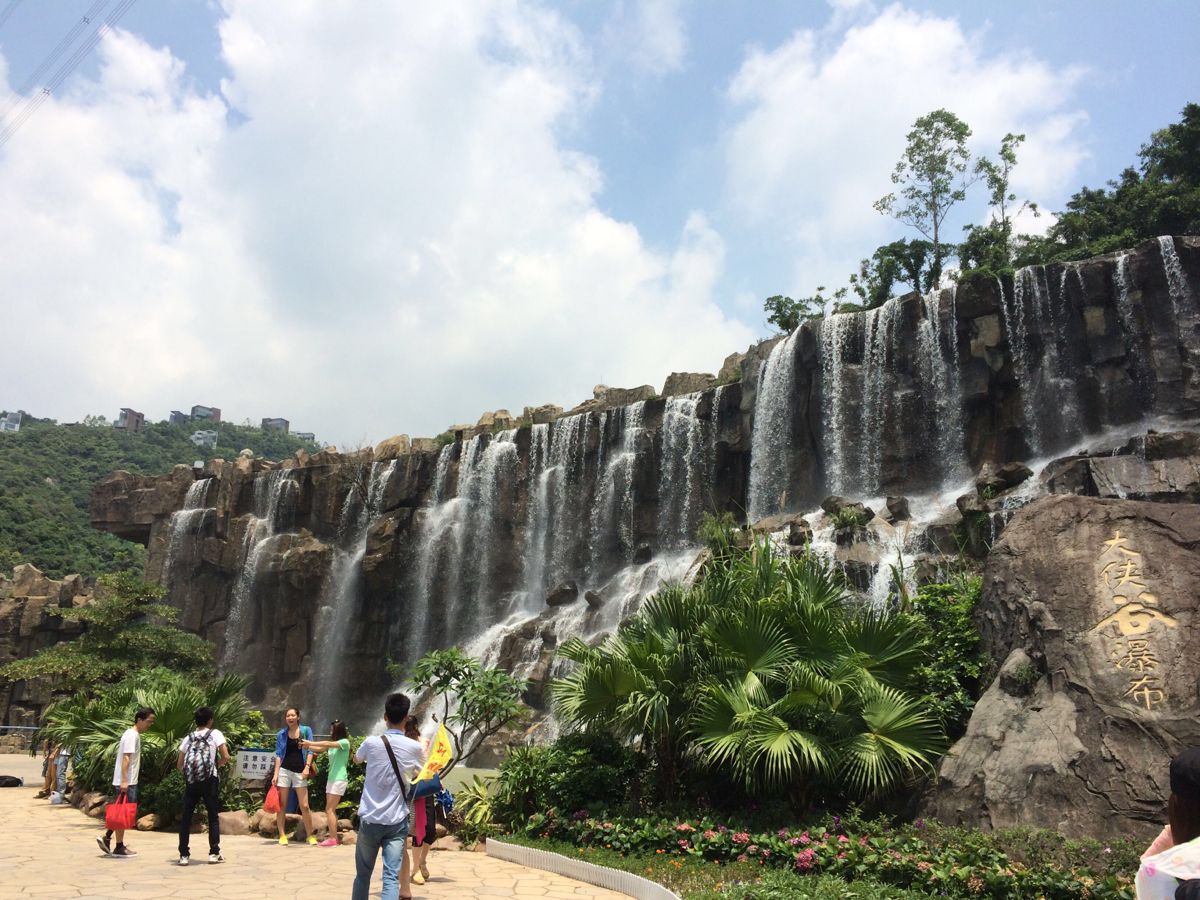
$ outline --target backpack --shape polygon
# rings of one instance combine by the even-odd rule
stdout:
[[[212,732],[210,728],[202,737],[199,731],[194,732],[190,735],[188,748],[185,754],[183,771],[186,782],[190,784],[204,782],[208,780],[214,773],[212,746]]]

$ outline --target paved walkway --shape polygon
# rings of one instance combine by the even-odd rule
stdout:
[[[177,866],[177,835],[158,832],[136,832],[129,837],[129,845],[140,854],[136,858],[120,859],[102,856],[94,842],[103,826],[70,806],[54,806],[33,796],[40,787],[40,761],[27,756],[0,755],[0,773],[25,777],[26,788],[0,789],[0,819],[7,833],[0,845],[0,897],[84,898],[110,900],[118,898],[227,898],[251,900],[349,896],[355,868],[353,847],[322,848],[293,843],[286,848],[256,836],[223,836],[221,849],[228,862],[220,865],[206,865],[206,836],[192,835],[192,864],[185,868]],[[428,863],[434,877],[424,886],[413,885],[415,899],[484,897],[539,897],[566,900],[617,900],[625,895],[491,858],[481,853],[448,851],[432,853]],[[380,896],[378,865],[371,896]]]

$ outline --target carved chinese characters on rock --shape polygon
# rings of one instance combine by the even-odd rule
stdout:
[[[1159,608],[1158,598],[1148,585],[1144,570],[1144,557],[1131,538],[1116,530],[1099,549],[1099,576],[1097,586],[1101,601],[1102,619],[1090,630],[1104,641],[1114,666],[1128,680],[1122,699],[1150,711],[1164,703],[1167,698],[1157,640],[1166,630],[1178,627],[1175,618]]]

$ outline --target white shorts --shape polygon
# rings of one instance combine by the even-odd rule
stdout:
[[[281,768],[280,767],[275,784],[279,788],[303,789],[307,787],[307,779],[301,773]]]
[[[346,792],[348,783],[347,780],[341,780],[327,783],[326,792],[329,795],[344,796]]]

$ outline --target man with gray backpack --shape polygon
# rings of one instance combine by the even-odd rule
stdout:
[[[209,864],[215,864],[225,861],[220,851],[219,825],[220,787],[217,768],[227,763],[230,757],[225,738],[221,732],[213,727],[214,712],[210,707],[200,707],[195,713],[196,729],[181,741],[176,767],[184,774],[185,786],[179,836],[179,865],[186,866],[190,861],[189,841],[193,814],[198,803],[203,802],[208,816]]]

